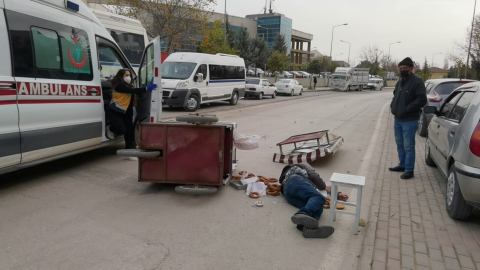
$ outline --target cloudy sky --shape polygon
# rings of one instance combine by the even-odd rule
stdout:
[[[335,28],[333,44],[333,52],[334,60],[342,60],[347,61],[348,55],[348,44],[339,42],[343,40],[351,42],[350,62],[359,61],[359,52],[362,47],[375,44],[388,54],[389,43],[400,41],[402,42],[391,46],[391,54],[393,59],[400,60],[407,56],[412,57],[414,61],[423,62],[425,57],[430,65],[434,53],[444,53],[435,57],[434,66],[443,67],[445,55],[454,52],[454,41],[464,42],[467,29],[471,23],[475,0],[274,0],[275,12],[282,13],[293,20],[293,28],[302,31],[313,34],[314,38],[312,46],[317,48],[322,53],[329,56],[332,26],[347,23],[349,25]],[[248,14],[260,13],[265,4],[265,0],[227,0],[227,13],[243,17]],[[214,11],[223,13],[226,0],[218,0]],[[477,15],[480,11],[480,0],[477,7]],[[335,59],[335,54],[344,53],[339,56]]]

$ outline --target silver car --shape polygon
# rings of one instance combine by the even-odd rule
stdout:
[[[425,160],[428,166],[437,166],[447,182],[446,195],[446,209],[450,217],[461,220],[469,218],[474,207],[480,208],[480,101],[479,91],[480,82],[474,82],[459,87],[446,99],[444,104],[438,109],[434,106],[427,106],[423,108],[425,113],[434,115],[428,127],[428,134],[425,146]]]
[[[427,95],[428,102],[427,106],[435,106],[439,110],[442,105],[447,97],[457,88],[467,83],[474,82],[473,80],[457,79],[430,79],[425,82],[425,86]],[[427,128],[433,116],[434,115],[430,115],[422,113],[419,122],[418,134],[423,137],[425,137],[427,132]]]

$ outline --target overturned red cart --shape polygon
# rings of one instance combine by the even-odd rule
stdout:
[[[120,150],[116,153],[125,156],[134,156],[139,158],[138,167],[139,182],[174,184],[178,185],[175,189],[178,193],[195,194],[210,194],[217,191],[217,187],[227,184],[231,179],[237,164],[233,134],[237,125],[232,122],[219,122],[215,116],[208,116],[190,115],[182,117],[177,117],[177,121],[150,123],[142,123],[139,128],[139,149],[131,150]]]

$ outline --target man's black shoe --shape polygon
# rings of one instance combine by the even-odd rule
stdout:
[[[302,233],[305,238],[326,238],[333,234],[334,232],[334,228],[329,226],[321,226],[319,227],[314,229],[306,228],[307,227],[304,228]]]
[[[405,172],[405,173],[401,175],[401,179],[408,180],[406,179],[410,179],[414,177],[414,172],[410,172],[409,171]]]
[[[398,167],[393,167],[389,168],[390,171],[395,172],[405,172],[405,168],[404,167],[396,166]]]
[[[292,224],[293,223],[297,225],[303,225],[308,228],[317,228],[318,226],[318,221],[312,217],[309,216],[305,214],[300,213],[296,213],[295,215],[291,217]]]

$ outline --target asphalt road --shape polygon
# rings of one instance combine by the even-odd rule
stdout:
[[[289,220],[296,210],[281,197],[261,197],[265,204],[264,208],[255,208],[253,199],[248,198],[243,191],[238,191],[229,186],[221,187],[218,193],[208,196],[191,196],[174,193],[174,186],[137,182],[137,163],[115,156],[118,145],[0,176],[0,269],[247,269],[352,269],[356,267],[364,232],[353,236],[353,216],[338,216],[335,226],[336,233],[328,239],[304,239]],[[328,129],[344,137],[345,143],[336,155],[318,160],[312,164],[324,179],[328,180],[333,172],[374,175],[379,156],[374,154],[381,148],[382,134],[381,123],[389,111],[379,114],[392,97],[391,89],[378,92],[308,92],[300,97],[279,97],[275,99],[253,100],[241,100],[235,107],[220,103],[203,106],[198,112],[216,114],[222,121],[235,121],[238,125],[237,131],[243,134],[269,135],[269,139],[258,149],[251,151],[237,151],[240,163],[238,170],[245,170],[271,177],[279,177],[283,165],[272,162],[273,153],[277,150],[276,143],[292,135]],[[372,182],[367,176],[367,186],[363,197],[362,217],[367,219],[370,194],[373,188]],[[179,109],[164,108],[163,119],[171,118],[186,113]],[[327,225],[329,213],[325,211],[320,220],[321,225]],[[355,195],[349,190],[342,190],[354,199]]]

